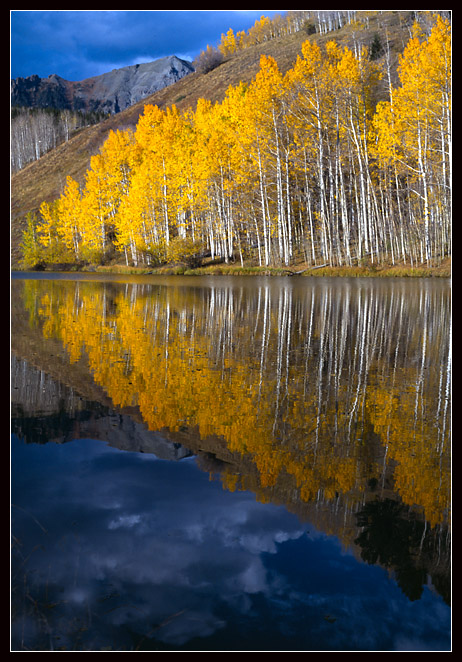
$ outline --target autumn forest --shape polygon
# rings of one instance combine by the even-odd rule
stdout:
[[[293,67],[283,76],[272,56],[261,56],[259,72],[251,83],[230,86],[222,103],[200,99],[195,110],[180,112],[175,105],[164,110],[147,104],[135,130],[113,130],[86,172],[83,186],[68,175],[62,195],[53,202],[43,202],[38,218],[30,213],[23,239],[24,265],[65,261],[102,264],[116,254],[129,266],[160,265],[182,259],[193,263],[204,255],[244,264],[251,256],[259,266],[290,265],[296,257],[311,265],[354,265],[366,259],[373,264],[438,264],[449,254],[451,206],[451,34],[449,21],[436,15],[430,34],[424,35],[417,22],[399,62],[399,84],[394,86],[387,67],[379,67],[364,46],[355,52],[330,40],[323,48],[307,39]],[[384,84],[388,87],[388,100],[377,100]]]

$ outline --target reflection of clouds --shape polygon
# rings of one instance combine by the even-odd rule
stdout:
[[[21,537],[23,555],[31,554],[26,567],[31,594],[58,604],[59,608],[46,612],[51,631],[61,633],[61,643],[72,648],[71,627],[86,629],[88,651],[116,642],[128,649],[144,638],[154,637],[172,647],[186,645],[190,640],[226,633],[229,626],[227,613],[239,622],[240,632],[248,641],[262,628],[283,645],[296,640],[309,647],[315,642],[326,650],[343,648],[346,641],[352,649],[394,649],[414,643],[423,650],[440,640],[439,628],[446,628],[448,610],[436,614],[428,592],[410,608],[398,589],[386,581],[384,570],[358,563],[351,554],[343,554],[337,542],[312,530],[305,536],[298,520],[280,507],[258,503],[250,493],[224,491],[219,482],[210,483],[207,475],[198,471],[192,458],[175,464],[111,449],[99,442],[79,441],[58,447],[52,445],[13,448],[20,471],[13,475],[13,497],[24,510],[14,514],[15,534]],[[28,512],[47,530],[46,535],[24,511]],[[264,607],[257,607],[255,600],[264,600]],[[392,633],[400,631],[394,643]]]
[[[302,534],[298,521],[282,509],[258,504],[252,495],[244,493],[232,496],[217,483],[211,485],[206,475],[198,471],[193,463],[146,462],[142,456],[120,452],[85,442],[74,442],[54,455],[51,448],[26,449],[32,455],[49,455],[47,462],[42,456],[43,465],[49,473],[49,480],[39,479],[40,486],[36,493],[29,491],[36,517],[54,529],[54,546],[47,538],[45,551],[33,554],[34,574],[62,589],[70,605],[99,610],[98,595],[101,585],[111,585],[113,592],[125,595],[131,606],[120,606],[105,614],[105,620],[119,626],[125,623],[142,634],[149,622],[164,624],[156,630],[156,637],[179,646],[193,636],[207,636],[224,623],[213,614],[214,596],[219,595],[220,600],[232,602],[237,594],[270,590],[266,571],[259,555],[263,551],[275,551],[275,541],[285,537],[297,537]],[[75,524],[70,534],[69,515]],[[169,622],[169,616],[179,614]]]
[[[207,612],[198,610],[181,613],[178,618],[174,616],[163,625],[162,630],[161,640],[167,643],[181,646],[194,637],[206,637],[211,635],[225,625],[224,621]]]
[[[264,592],[268,585],[267,574],[265,569],[260,559],[254,559],[252,563],[240,574],[239,581],[237,588],[241,588],[243,592],[248,593]]]
[[[140,515],[131,515],[129,516],[120,516],[110,521],[108,525],[108,529],[116,529],[122,527],[131,528],[140,523],[141,519]]]

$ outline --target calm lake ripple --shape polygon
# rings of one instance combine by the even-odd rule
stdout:
[[[113,276],[13,273],[11,281],[12,409],[11,494],[12,562],[11,651],[451,651],[450,415],[451,293],[448,279],[379,279]]]

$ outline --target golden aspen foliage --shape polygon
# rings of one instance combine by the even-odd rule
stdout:
[[[43,202],[40,207],[40,219],[37,225],[37,237],[39,244],[46,248],[45,256],[52,262],[57,259],[62,251],[62,243],[57,231],[58,221],[58,200],[52,203]]]
[[[81,256],[81,246],[83,229],[82,222],[82,213],[81,196],[79,184],[72,178],[69,175],[66,180],[66,185],[57,205],[57,224],[56,229],[59,236],[66,249],[73,253],[77,261]]]
[[[236,52],[237,48],[237,44],[236,37],[231,27],[226,34],[227,35],[222,34],[221,41],[218,47],[220,51],[225,57],[232,54]]]

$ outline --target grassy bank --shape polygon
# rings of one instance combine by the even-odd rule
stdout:
[[[449,259],[437,266],[431,267],[422,265],[413,267],[405,265],[385,266],[356,266],[305,268],[301,265],[288,268],[250,266],[242,266],[235,264],[212,264],[194,268],[189,268],[183,265],[167,266],[156,268],[140,268],[117,265],[96,268],[97,272],[124,274],[188,275],[202,276],[206,275],[271,276],[291,276],[296,275],[314,277],[418,277],[451,277],[451,263]]]
[[[440,277],[447,278],[451,277],[451,258],[447,258],[439,264],[430,267],[425,264],[411,266],[402,264],[398,265],[378,265],[369,263],[355,266],[325,266],[311,267],[301,262],[295,264],[288,267],[263,267],[252,264],[242,267],[240,263],[226,264],[218,260],[205,262],[200,266],[194,268],[183,263],[171,264],[155,267],[136,267],[118,263],[114,263],[102,266],[69,263],[51,264],[43,264],[34,268],[25,270],[55,272],[93,272],[97,273],[143,275],[151,274],[158,275],[185,275],[204,276],[208,275],[271,276],[334,277],[379,277],[383,278],[402,277]],[[11,270],[15,270],[19,267],[14,265]]]

